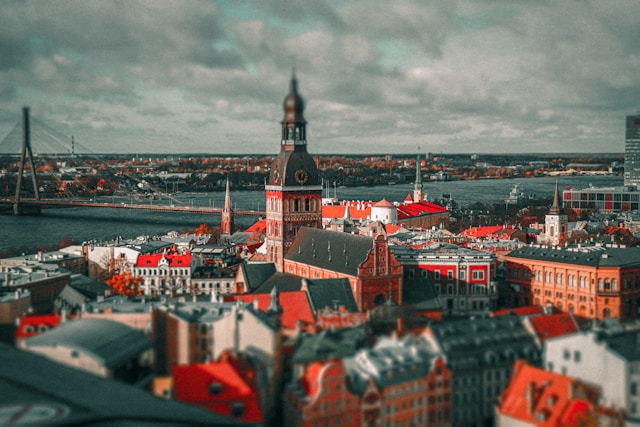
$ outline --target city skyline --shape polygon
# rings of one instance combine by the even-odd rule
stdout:
[[[640,76],[635,72],[640,64],[639,27],[640,13],[632,1],[533,3],[459,1],[427,4],[420,2],[248,2],[182,1],[179,8],[170,2],[121,1],[89,2],[67,0],[54,2],[7,2],[0,13],[0,45],[5,53],[0,60],[0,148],[21,118],[21,107],[29,106],[34,117],[93,153],[278,153],[282,103],[294,68],[306,106],[309,152],[342,154],[431,152],[435,153],[624,152],[624,118],[640,110]]]

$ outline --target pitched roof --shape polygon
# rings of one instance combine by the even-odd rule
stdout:
[[[541,343],[550,338],[578,332],[579,328],[569,313],[560,313],[558,314],[544,315],[529,317],[528,319],[538,338]]]
[[[19,319],[19,323],[15,333],[16,338],[21,339],[28,338],[56,327],[61,323],[62,317],[59,315],[27,315],[29,316],[24,316]]]
[[[345,202],[344,204],[338,205],[322,205],[322,218],[344,218],[345,216],[346,207],[348,206],[349,216],[352,219],[366,219],[370,217],[370,206],[356,202]]]
[[[301,227],[285,259],[296,262],[317,267],[351,276],[357,276],[359,267],[368,257],[374,245],[372,237],[347,233],[336,232],[306,227]]]
[[[251,233],[255,232],[264,233],[266,232],[266,220],[262,219],[257,221],[244,231]]]
[[[318,333],[308,334],[303,334],[299,336],[298,343],[296,350],[292,358],[292,363],[305,363],[333,358],[342,358],[353,355],[360,349],[368,346],[368,334],[366,329],[362,326],[353,327],[331,330],[332,329],[324,330]]]
[[[258,286],[257,288],[253,289],[252,294],[269,294],[276,284],[280,292],[291,291],[299,291],[302,287],[302,277],[297,276],[287,273],[275,272]]]
[[[167,254],[155,254],[139,255],[136,266],[140,268],[143,267],[158,267],[163,259],[167,262],[169,267],[173,268],[182,267],[191,267],[191,253],[181,254],[165,253]]]
[[[309,295],[309,299],[314,312],[317,312],[327,307],[334,309],[341,306],[350,312],[358,312],[356,301],[348,279],[343,278],[337,279],[326,279],[306,280],[306,288]]]
[[[242,263],[240,267],[242,270],[247,288],[252,291],[259,287],[271,276],[277,271],[274,263]]]
[[[510,383],[503,393],[498,413],[520,421],[527,422],[537,426],[575,425],[573,424],[565,424],[562,420],[576,420],[582,414],[588,414],[594,407],[594,403],[572,396],[572,389],[577,395],[578,391],[576,387],[581,385],[576,379],[534,367],[523,361],[517,361],[514,366],[514,372]],[[589,393],[579,393],[586,397]]]
[[[119,365],[153,346],[153,342],[141,332],[119,322],[105,319],[93,318],[82,318],[63,322],[57,327],[37,336],[29,338],[25,341],[26,348],[59,347],[65,347],[84,352],[107,367],[112,368],[118,367]]]
[[[416,310],[438,310],[442,309],[442,305],[433,283],[429,278],[405,278],[403,282],[403,300],[404,304],[413,305]]]
[[[405,203],[401,204],[397,207],[398,211],[398,218],[399,220],[416,217],[427,215],[437,214],[446,212],[448,210],[446,208],[440,205],[431,202],[425,201],[418,201],[420,202],[409,203]]]
[[[174,392],[176,400],[201,406],[215,413],[229,417],[233,416],[234,408],[241,409],[238,419],[248,422],[264,422],[264,415],[260,406],[260,400],[254,379],[255,373],[252,368],[241,371],[232,364],[226,361],[220,361],[205,364],[181,365],[174,366],[173,371]]]
[[[305,291],[286,291],[279,294],[279,300],[283,310],[281,317],[281,323],[284,328],[289,329],[294,329],[299,321],[308,324],[315,324],[315,318]],[[271,297],[269,293],[261,293],[259,294],[248,294],[229,296],[224,297],[224,301],[231,301],[242,300],[247,304],[251,304],[257,300],[259,310],[266,313],[271,301]]]
[[[388,199],[383,198],[382,200],[372,205],[374,206],[372,207],[394,208],[395,206],[395,205],[387,200]]]
[[[507,255],[507,259],[518,258],[536,260],[541,260],[566,264],[581,265],[596,267],[633,267],[640,266],[640,247],[615,248],[611,248],[600,246],[555,248],[545,247],[526,246],[513,251]]]

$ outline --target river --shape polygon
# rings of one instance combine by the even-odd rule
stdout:
[[[193,230],[202,223],[217,225],[221,219],[219,215],[210,215],[99,208],[45,208],[40,216],[26,216],[0,215],[0,252],[17,248],[28,251],[40,245],[57,246],[63,239],[73,239],[80,242],[91,240],[110,240],[119,235],[125,239],[145,235],[164,234],[169,231]],[[501,202],[509,193],[514,184],[518,183],[525,194],[540,197],[551,197],[555,188],[556,178],[543,177],[539,178],[523,178],[462,181],[428,182],[423,183],[425,193],[431,198],[441,198],[443,194],[448,194],[462,206],[469,205],[479,202],[491,204]],[[386,186],[337,188],[330,188],[328,197],[336,196],[342,200],[378,201],[382,199],[401,202],[413,191],[413,182]],[[619,186],[623,184],[623,176],[562,176],[557,179],[561,192],[567,185],[580,189],[590,186],[599,187]],[[264,210],[265,191],[231,191],[231,199],[235,210]],[[175,196],[185,203],[203,206],[221,207],[224,200],[224,192],[200,194],[179,194]],[[237,229],[244,229],[256,221],[255,217],[238,215],[235,219]],[[157,199],[148,203],[161,203]]]

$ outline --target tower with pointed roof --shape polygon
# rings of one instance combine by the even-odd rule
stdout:
[[[424,193],[422,179],[421,164],[420,155],[417,156],[416,171],[416,176],[414,185],[413,196],[413,202],[420,202],[424,200]]]
[[[221,225],[221,238],[226,239],[230,238],[234,231],[234,225],[233,212],[231,207],[230,192],[230,185],[229,180],[227,177],[226,186],[225,200],[224,207],[222,212]]]
[[[557,246],[561,243],[561,239],[568,229],[568,216],[562,212],[558,186],[558,182],[556,181],[553,203],[550,209],[549,214],[545,215],[545,235],[547,243]]]
[[[307,150],[306,129],[306,121],[304,117],[304,102],[298,91],[297,79],[293,73],[290,83],[290,90],[283,103],[284,117],[282,123],[280,153],[272,164],[268,183],[266,187],[266,240],[267,260],[274,263],[279,272],[283,269],[284,256],[292,244],[299,229],[304,226],[318,228],[322,227],[322,189],[316,164]]]

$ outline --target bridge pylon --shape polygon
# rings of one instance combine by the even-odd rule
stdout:
[[[35,214],[40,213],[40,207],[35,205],[30,206],[20,203],[25,165],[25,161],[28,159],[30,167],[34,194],[36,200],[40,200],[39,190],[37,185],[36,172],[31,146],[30,135],[29,107],[23,107],[23,135],[22,148],[16,187],[16,191],[14,200],[13,209],[15,215],[30,214]]]

